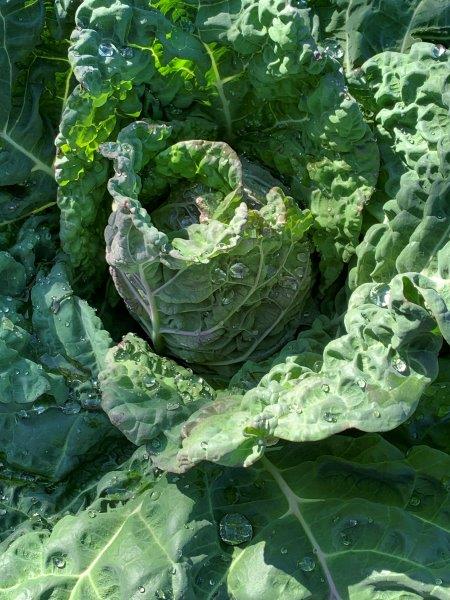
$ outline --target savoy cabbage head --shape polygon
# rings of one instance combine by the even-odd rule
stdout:
[[[119,133],[118,144],[109,143],[101,148],[104,154],[114,158],[115,174],[108,186],[114,200],[114,209],[105,232],[107,261],[118,291],[151,339],[156,350],[167,353],[190,364],[195,368],[218,371],[222,376],[249,360],[260,360],[269,357],[291,338],[303,319],[303,310],[312,284],[310,244],[306,234],[313,220],[309,210],[302,211],[292,198],[288,196],[268,171],[239,156],[226,143],[198,140],[170,143],[170,137],[177,132],[169,126],[137,121]]]
[[[444,0],[114,0],[0,0],[0,443],[0,600],[274,600],[389,600],[450,599],[450,183],[449,8]]]

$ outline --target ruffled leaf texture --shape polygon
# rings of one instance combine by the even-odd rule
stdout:
[[[448,121],[450,106],[447,81],[450,64],[450,53],[431,44],[419,43],[413,46],[408,55],[388,51],[369,60],[361,69],[372,91],[372,104],[381,154],[385,196],[389,199],[374,210],[380,210],[379,222],[370,227],[357,250],[357,263],[350,276],[350,285],[355,286],[368,281],[383,282],[398,273],[415,272],[415,281],[422,290],[424,301],[433,313],[439,314],[438,323],[444,337],[449,341],[450,282],[449,278],[450,228],[450,144]]]
[[[101,232],[106,223],[108,200],[104,199],[108,163],[95,152],[100,144],[115,138],[115,131],[138,116],[167,121],[186,118],[190,115],[202,116],[213,124],[209,139],[219,139],[265,164],[285,178],[300,203],[310,207],[317,220],[315,243],[322,256],[323,287],[333,282],[354,252],[361,229],[361,214],[372,193],[378,173],[378,151],[372,134],[357,103],[349,93],[340,63],[316,44],[312,35],[309,11],[282,0],[264,2],[241,0],[230,13],[228,2],[203,3],[198,5],[158,2],[150,6],[141,0],[115,2],[108,10],[108,18],[99,8],[100,0],[86,0],[77,12],[77,27],[73,33],[69,57],[79,84],[70,97],[64,112],[57,142],[59,153],[57,164],[62,244],[73,263],[84,276],[84,287],[91,290],[102,273],[96,265],[102,244]],[[179,139],[197,139],[187,129]]]
[[[0,443],[3,463],[17,471],[19,480],[22,472],[27,477],[57,480],[66,475],[89,456],[95,456],[104,440],[121,437],[118,430],[112,427],[100,408],[98,375],[111,340],[91,307],[83,300],[74,296],[69,284],[65,258],[61,256],[50,269],[43,268],[35,272],[40,262],[53,259],[54,249],[48,228],[36,216],[23,225],[16,242],[9,250],[0,252],[0,373]]]

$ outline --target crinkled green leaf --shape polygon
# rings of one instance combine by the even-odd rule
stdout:
[[[323,45],[343,58],[343,63],[347,72],[360,65],[370,57],[383,51],[392,51],[407,52],[415,40],[446,44],[450,37],[450,9],[446,0],[413,0],[406,2],[401,0],[311,0],[308,4],[319,19],[319,39]]]
[[[351,284],[355,286],[366,281],[383,282],[397,273],[416,272],[421,274],[424,288],[435,290],[424,292],[426,302],[434,304],[433,312],[442,314],[438,321],[443,335],[449,340],[448,312],[450,288],[448,273],[448,243],[450,235],[450,156],[449,152],[450,144],[448,118],[450,106],[446,84],[450,55],[431,44],[419,43],[414,45],[408,55],[390,52],[381,54],[368,61],[361,69],[375,91],[373,103],[385,177],[385,192],[392,198],[383,205],[384,221],[370,227],[357,250],[358,261],[351,274]]]
[[[50,8],[41,0],[30,2],[23,0],[10,0],[1,4],[0,12],[0,114],[0,225],[8,224],[33,212],[42,210],[54,204],[55,186],[52,165],[55,153],[54,141],[63,104],[70,88],[71,73],[66,54],[68,44],[50,37],[48,27],[52,17]]]
[[[257,386],[242,396],[223,397],[193,414],[184,427],[184,437],[178,457],[171,467],[174,471],[183,471],[203,460],[210,460],[225,464],[250,464],[262,456],[265,450],[279,438],[301,442],[321,439],[350,428],[356,428],[365,431],[388,431],[401,424],[413,413],[425,388],[437,376],[437,357],[442,341],[437,329],[435,320],[424,306],[423,299],[409,278],[398,276],[388,285],[363,284],[352,294],[344,320],[347,333],[331,341],[324,347],[322,364],[315,367],[302,361],[302,355],[287,356],[284,361],[274,366]],[[416,290],[416,297],[412,297],[411,289]]]
[[[136,445],[149,444],[156,449],[163,448],[167,453],[172,446],[175,454],[178,448],[181,424],[196,410],[213,399],[215,392],[203,379],[193,374],[191,370],[181,367],[171,360],[154,354],[143,340],[132,334],[128,334],[119,344],[108,351],[103,369],[100,373],[100,380],[102,395],[102,406],[112,423],[131,441]]]
[[[69,285],[64,262],[58,262],[48,274],[41,272],[31,291],[32,311],[31,321],[26,315],[26,272],[23,266],[9,255],[8,262],[0,266],[3,281],[20,280],[20,288],[15,290],[9,285],[9,294],[21,295],[21,301],[14,302],[11,296],[5,297],[2,320],[0,326],[0,413],[1,417],[0,440],[0,453],[10,466],[53,479],[61,478],[90,454],[95,455],[96,448],[105,437],[118,437],[101,410],[97,376],[111,341],[109,335],[101,327],[101,323],[87,303],[74,296]],[[17,252],[20,241],[13,248]],[[10,270],[16,264],[16,271]]]
[[[46,595],[67,596],[74,600],[93,597],[194,599],[208,597],[270,600],[274,597],[367,600],[381,593],[386,600],[398,600],[400,594],[416,599],[427,597],[446,598],[450,592],[447,566],[450,549],[448,518],[449,490],[446,484],[449,456],[422,445],[407,456],[377,436],[366,435],[358,440],[339,436],[325,442],[285,448],[251,469],[226,469],[208,468],[186,475],[182,480],[168,474],[157,478],[138,454],[132,462],[124,464],[123,473],[113,470],[111,477],[125,483],[133,472],[141,483],[136,492],[110,493],[100,484],[100,496],[87,510],[62,518],[53,526],[29,531],[2,544],[0,599],[5,600]]]

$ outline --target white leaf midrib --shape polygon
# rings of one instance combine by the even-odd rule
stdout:
[[[330,592],[329,600],[343,600],[339,593],[328,564],[326,555],[319,545],[317,540],[314,534],[301,511],[301,500],[290,487],[278,469],[265,457],[261,459],[265,468],[273,478],[285,497],[289,507],[288,514],[292,514],[299,522],[313,548],[315,554],[325,576]]]

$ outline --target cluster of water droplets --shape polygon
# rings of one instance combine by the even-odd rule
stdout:
[[[99,44],[98,51],[99,56],[103,58],[110,58],[114,56],[119,55],[126,59],[132,59],[134,55],[134,51],[132,47],[126,46],[118,49],[116,45],[108,41],[104,41]]]

